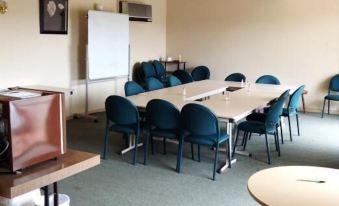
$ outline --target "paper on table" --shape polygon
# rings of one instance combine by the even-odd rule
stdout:
[[[16,91],[8,90],[10,91],[6,91],[0,92],[0,95],[11,97],[22,98],[28,98],[40,96],[42,95],[40,93],[36,93],[23,91]]]

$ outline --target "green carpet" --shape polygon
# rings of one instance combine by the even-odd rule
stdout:
[[[124,144],[120,135],[116,134],[112,135],[109,147],[107,160],[101,162],[101,165],[60,182],[60,192],[70,195],[72,206],[83,206],[92,205],[109,206],[116,205],[120,206],[129,205],[147,206],[154,205],[170,206],[175,205],[211,205],[215,206],[222,205],[258,205],[247,192],[247,180],[255,172],[266,168],[285,165],[308,165],[339,168],[339,116],[326,116],[322,120],[319,114],[307,114],[301,114],[300,121],[301,136],[296,136],[296,125],[293,118],[292,124],[294,136],[293,142],[289,141],[288,128],[285,124],[284,130],[285,144],[281,146],[282,157],[278,157],[274,149],[273,137],[270,138],[272,165],[266,164],[266,154],[264,137],[254,135],[247,145],[247,151],[252,153],[254,157],[235,156],[238,161],[225,174],[218,174],[215,181],[211,181],[214,153],[208,148],[202,148],[202,159],[200,163],[190,159],[190,147],[185,147],[185,155],[181,175],[175,172],[177,146],[168,142],[167,155],[162,155],[162,142],[155,142],[156,154],[149,156],[149,163],[146,167],[142,164],[143,158],[143,148],[138,149],[139,164],[136,166],[130,165],[132,151],[122,156],[117,153],[122,149]],[[96,123],[81,119],[72,120],[67,123],[68,147],[95,153],[101,153],[104,131],[105,117],[102,113],[98,114],[100,121]],[[225,153],[220,153],[220,159],[225,159]]]

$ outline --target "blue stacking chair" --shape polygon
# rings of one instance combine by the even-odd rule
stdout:
[[[330,114],[330,101],[339,101],[339,94],[331,94],[331,91],[335,92],[339,92],[339,74],[338,74],[331,78],[328,90],[328,95],[325,96],[323,105],[322,114],[322,119],[323,117],[325,107],[326,99],[328,102],[328,114]]]
[[[180,85],[182,84],[180,80],[176,77],[172,75],[172,76],[169,77],[168,82],[170,87]]]
[[[243,82],[241,81],[245,82],[246,80],[246,78],[244,74],[240,73],[233,73],[229,75],[225,78],[225,81]]]
[[[279,79],[274,76],[270,75],[264,75],[260,77],[256,80],[256,82],[254,83],[267,84],[279,85],[281,84],[279,80]]]
[[[193,79],[191,75],[187,72],[183,70],[177,70],[173,72],[173,75],[178,78],[181,82],[183,84],[189,83],[194,81],[193,80]]]
[[[182,158],[184,146],[184,142],[189,142],[192,144],[198,144],[198,154],[200,160],[200,145],[204,145],[215,148],[215,154],[213,170],[213,180],[215,180],[216,168],[217,168],[218,158],[219,145],[225,142],[229,143],[229,136],[225,130],[220,129],[219,123],[217,118],[215,114],[210,110],[206,107],[198,104],[191,103],[186,105],[182,108],[180,116],[181,122],[181,126],[184,131],[180,137],[179,142],[179,148],[177,156],[177,172],[180,173],[181,172]],[[231,156],[228,156],[229,161]],[[231,165],[229,163],[229,168]]]
[[[160,89],[164,88],[164,85],[157,79],[153,77],[151,77],[147,79],[146,82],[146,87],[147,91],[151,91]]]
[[[145,90],[137,83],[133,81],[130,81],[126,82],[124,86],[125,94],[126,97],[134,95],[145,92]]]
[[[105,135],[104,140],[103,155],[103,159],[106,159],[107,147],[109,135],[110,131],[121,133],[125,135],[135,135],[135,146],[133,154],[133,165],[137,164],[136,163],[137,155],[137,146],[139,141],[140,131],[141,131],[140,126],[139,114],[137,108],[127,99],[123,97],[114,95],[107,97],[105,102],[106,118],[107,118],[106,125]]]
[[[154,154],[153,138],[154,136],[159,137],[163,137],[163,146],[164,154],[166,154],[166,139],[179,139],[180,125],[180,113],[178,109],[171,103],[167,101],[159,99],[154,99],[149,101],[146,107],[146,117],[149,131],[149,135],[146,137],[144,155],[144,164],[147,164],[147,160],[148,150],[149,141],[151,141],[151,146],[152,154]]]
[[[288,117],[289,128],[290,136],[290,140],[292,141],[291,122],[290,117],[292,116],[296,116],[298,135],[299,136],[300,136],[299,123],[298,113],[298,109],[300,105],[301,96],[304,90],[305,86],[306,85],[302,85],[295,91],[293,93],[290,97],[290,99],[287,108],[284,108],[281,116]]]
[[[166,70],[162,63],[160,61],[156,60],[154,60],[153,63],[154,69],[155,67],[156,74],[156,78],[161,81],[164,85],[167,85],[168,80],[166,74]]]
[[[244,139],[243,149],[245,150],[246,148],[247,140],[252,133],[263,134],[265,134],[266,145],[268,164],[271,164],[270,153],[268,141],[268,134],[273,134],[275,138],[276,151],[277,149],[279,157],[280,155],[280,150],[278,133],[278,129],[280,120],[280,116],[282,112],[283,108],[283,106],[289,95],[289,90],[286,90],[278,99],[278,100],[272,103],[271,107],[268,108],[264,121],[260,122],[261,121],[247,121],[241,122],[238,126],[238,128],[235,143],[234,143],[232,156],[233,156],[236,149],[237,143],[238,141],[239,131],[241,131],[245,132]]]
[[[194,81],[198,81],[205,80],[210,78],[210,69],[209,71],[208,67],[204,66],[200,66],[196,67],[192,70],[191,75]]]
[[[148,78],[154,77],[155,79],[157,76],[156,71],[152,63],[148,62],[142,62],[141,66],[142,68],[143,74],[143,78],[144,82],[146,82]]]

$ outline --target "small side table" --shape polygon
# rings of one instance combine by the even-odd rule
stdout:
[[[171,61],[161,61],[162,65],[163,63],[166,70],[167,72],[167,65],[169,64],[173,64],[177,65],[177,69],[179,70],[182,64],[183,66],[183,70],[187,69],[186,68],[186,62],[184,61],[175,60]]]

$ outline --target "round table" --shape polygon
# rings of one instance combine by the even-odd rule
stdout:
[[[334,205],[339,206],[339,170],[329,168],[306,166],[285,166],[283,167],[277,167],[263,170],[256,173],[249,178],[248,183],[248,189],[253,198],[262,205],[282,206],[295,205],[301,206],[305,205],[309,206],[322,205],[330,206]]]

